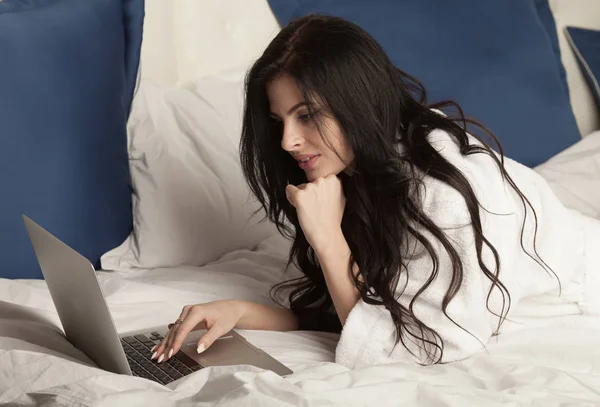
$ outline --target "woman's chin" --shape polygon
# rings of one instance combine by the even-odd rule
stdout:
[[[323,171],[319,172],[320,171],[315,171],[311,172],[311,171],[306,172],[306,177],[308,182],[312,182],[319,178],[325,178],[330,175],[339,175],[343,170],[336,172],[327,171]]]

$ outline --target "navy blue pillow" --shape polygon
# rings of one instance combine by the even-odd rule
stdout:
[[[549,36],[538,14],[541,0],[465,0],[461,2],[432,0],[379,0],[366,2],[361,0],[268,0],[272,10],[282,27],[294,18],[311,13],[319,13],[339,16],[354,22],[370,33],[384,48],[396,66],[419,79],[427,89],[430,102],[451,99],[457,101],[468,115],[475,117],[490,128],[499,138],[507,156],[531,167],[538,165],[581,139],[567,93],[561,81],[560,66],[553,51]]]
[[[132,229],[131,196],[126,137],[126,122],[136,84],[144,13],[144,0],[3,0],[0,6],[0,278],[43,278],[20,216],[25,213],[89,259],[98,267],[101,255],[122,243]]]
[[[571,27],[567,27],[566,30],[568,40],[577,57],[579,65],[594,95],[600,113],[600,31]]]

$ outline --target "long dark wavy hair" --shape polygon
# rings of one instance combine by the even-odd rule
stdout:
[[[441,243],[452,262],[451,283],[443,299],[442,311],[448,318],[447,307],[462,286],[464,268],[459,252],[442,230],[424,213],[414,192],[422,182],[423,174],[448,184],[463,196],[470,215],[480,269],[492,284],[487,299],[487,310],[492,290],[500,290],[502,301],[498,330],[506,317],[510,306],[510,294],[499,278],[500,262],[498,252],[483,234],[478,200],[466,177],[430,145],[426,138],[433,129],[444,130],[455,138],[463,155],[485,153],[494,159],[503,177],[520,197],[526,216],[529,208],[533,211],[537,233],[537,219],[534,209],[504,169],[504,156],[499,141],[486,127],[464,115],[460,107],[451,100],[428,105],[425,90],[418,80],[395,67],[379,44],[359,26],[338,17],[319,15],[310,15],[293,20],[282,29],[247,73],[245,83],[246,97],[240,151],[243,172],[251,190],[281,234],[292,240],[288,265],[294,263],[304,275],[276,286],[272,290],[289,289],[290,308],[299,316],[302,328],[329,331],[341,331],[340,321],[329,312],[332,303],[318,259],[303,233],[295,210],[286,199],[285,189],[288,182],[295,185],[307,182],[306,176],[289,153],[281,149],[282,125],[271,118],[266,85],[280,74],[286,73],[294,78],[306,101],[311,116],[311,104],[317,96],[338,123],[355,156],[351,175],[339,173],[346,198],[346,206],[342,222],[342,231],[352,252],[349,270],[356,264],[360,273],[353,279],[365,303],[383,305],[389,311],[396,328],[396,346],[400,341],[410,352],[406,341],[417,342],[427,355],[425,364],[442,362],[443,339],[415,316],[412,306],[438,275],[439,255],[422,231],[426,231]],[[395,296],[400,276],[410,260],[400,249],[409,237],[421,243],[431,257],[433,265],[429,278],[407,306],[400,305]],[[495,267],[490,268],[482,261],[482,250],[485,245],[495,257]],[[475,126],[482,135],[469,131],[481,144],[468,143],[467,125]],[[431,110],[451,108],[454,113],[443,116]],[[500,154],[493,154],[492,141]],[[535,252],[537,262],[547,267]],[[319,116],[312,116],[318,126]]]

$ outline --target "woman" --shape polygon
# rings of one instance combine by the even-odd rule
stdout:
[[[541,177],[529,169],[495,152],[481,139],[466,132],[467,124],[472,124],[492,140],[496,139],[482,126],[467,118],[453,101],[427,105],[424,88],[413,78],[395,67],[375,40],[356,25],[339,18],[312,15],[291,21],[277,36],[248,72],[241,156],[245,176],[253,192],[281,233],[293,240],[289,259],[305,276],[275,288],[291,288],[290,310],[233,300],[186,306],[162,343],[155,350],[153,357],[162,362],[177,352],[190,330],[209,328],[197,345],[200,353],[231,328],[277,330],[309,329],[341,332],[335,361],[350,367],[404,360],[424,364],[456,361],[481,350],[508,317],[511,304],[525,296],[555,291],[558,295],[562,284],[579,287],[567,300],[579,303],[582,311],[593,312],[600,308],[594,304],[590,286],[595,275],[587,272],[590,265],[600,265],[588,248],[600,242],[600,223],[563,207]],[[456,110],[455,118],[439,110],[450,107]]]

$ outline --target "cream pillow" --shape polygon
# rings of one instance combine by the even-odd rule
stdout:
[[[101,259],[103,269],[115,270],[137,268],[172,267],[182,265],[204,265],[233,250],[254,247],[261,241],[277,232],[269,221],[261,222],[262,214],[251,216],[258,205],[251,195],[243,178],[239,161],[238,146],[241,112],[241,81],[224,81],[220,86],[216,78],[205,82],[211,85],[204,94],[200,93],[204,86],[202,80],[195,89],[171,87],[142,80],[134,101],[128,125],[128,143],[133,195],[133,210],[134,230],[123,244],[107,253]],[[232,101],[226,110],[226,100]]]

